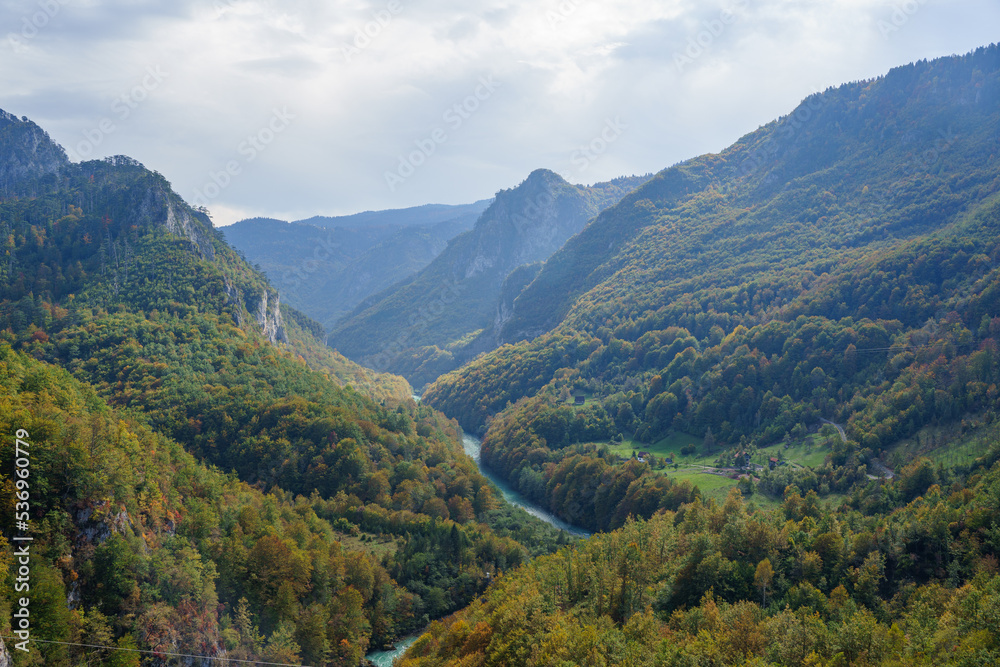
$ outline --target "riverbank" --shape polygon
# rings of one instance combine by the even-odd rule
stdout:
[[[580,537],[589,537],[591,533],[566,522],[560,519],[544,509],[534,504],[510,486],[507,482],[496,475],[481,463],[481,441],[477,438],[468,434],[463,434],[462,440],[464,450],[475,462],[481,473],[494,485],[498,488],[506,501],[515,506],[523,509],[533,516],[551,525],[572,535]]]

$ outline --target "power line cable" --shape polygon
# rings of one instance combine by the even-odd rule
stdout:
[[[948,345],[952,345],[956,347],[963,347],[972,345],[975,343],[958,343],[950,341],[942,341],[935,343],[931,343],[920,345],[900,345],[877,348],[858,348],[854,351],[858,353],[865,352],[874,352],[900,350],[913,350]]]
[[[256,660],[245,660],[225,657],[188,654],[127,648],[123,647],[96,645],[30,638],[31,642],[71,646],[75,646],[116,651],[123,651],[160,656],[181,657],[189,657],[207,660],[228,662],[253,665],[264,665],[280,667],[309,667],[299,664],[267,662]],[[15,640],[19,638],[3,636],[3,639]]]

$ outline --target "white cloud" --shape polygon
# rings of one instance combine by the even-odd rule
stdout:
[[[548,166],[572,180],[589,182],[626,173],[654,171],[700,153],[720,150],[743,134],[788,111],[813,90],[879,74],[912,60],[968,51],[995,38],[1000,10],[994,0],[909,0],[902,23],[891,0],[714,0],[611,1],[397,0],[202,0],[195,2],[80,0],[23,0],[0,3],[0,16],[11,31],[0,44],[0,108],[35,119],[69,148],[84,146],[105,118],[116,126],[92,150],[93,155],[127,153],[166,175],[189,200],[234,159],[241,169],[210,203],[219,222],[250,214],[294,217],[440,202],[465,203],[515,184],[534,168]],[[448,138],[393,192],[384,177],[437,129]],[[620,117],[628,128],[581,172],[573,153],[597,139],[608,120]],[[482,76],[492,76],[502,85],[455,127],[444,114],[472,94]],[[275,109],[287,109],[295,119],[249,160],[239,147],[266,129]],[[117,101],[141,84],[151,66],[169,74],[122,118]],[[692,43],[701,44],[697,54],[679,67],[678,59]]]

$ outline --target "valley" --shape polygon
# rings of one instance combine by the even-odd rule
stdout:
[[[177,660],[325,666],[465,667],[570,665],[799,667],[990,665],[1000,660],[995,621],[1000,610],[1000,75],[1000,46],[913,63],[878,77],[828,88],[723,149],[650,173],[577,186],[550,169],[536,169],[494,197],[459,206],[430,205],[295,222],[256,218],[218,229],[205,209],[189,206],[163,175],[126,156],[75,162],[36,122],[0,111],[0,433],[31,432],[31,504],[26,519],[13,520],[20,501],[14,438],[0,444],[0,664],[159,667]],[[16,540],[31,534],[33,653],[12,652]]]

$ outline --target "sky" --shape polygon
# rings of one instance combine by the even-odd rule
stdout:
[[[0,17],[6,33],[0,41],[0,108],[41,124],[76,162],[124,153],[164,175],[188,202],[208,207],[217,226],[258,215],[290,220],[435,203],[466,204],[519,184],[534,168],[550,168],[571,182],[588,184],[626,175],[655,172],[696,155],[720,151],[745,134],[790,111],[808,95],[842,83],[875,77],[911,61],[964,53],[999,39],[1000,3],[995,0],[600,0],[0,0]]]

